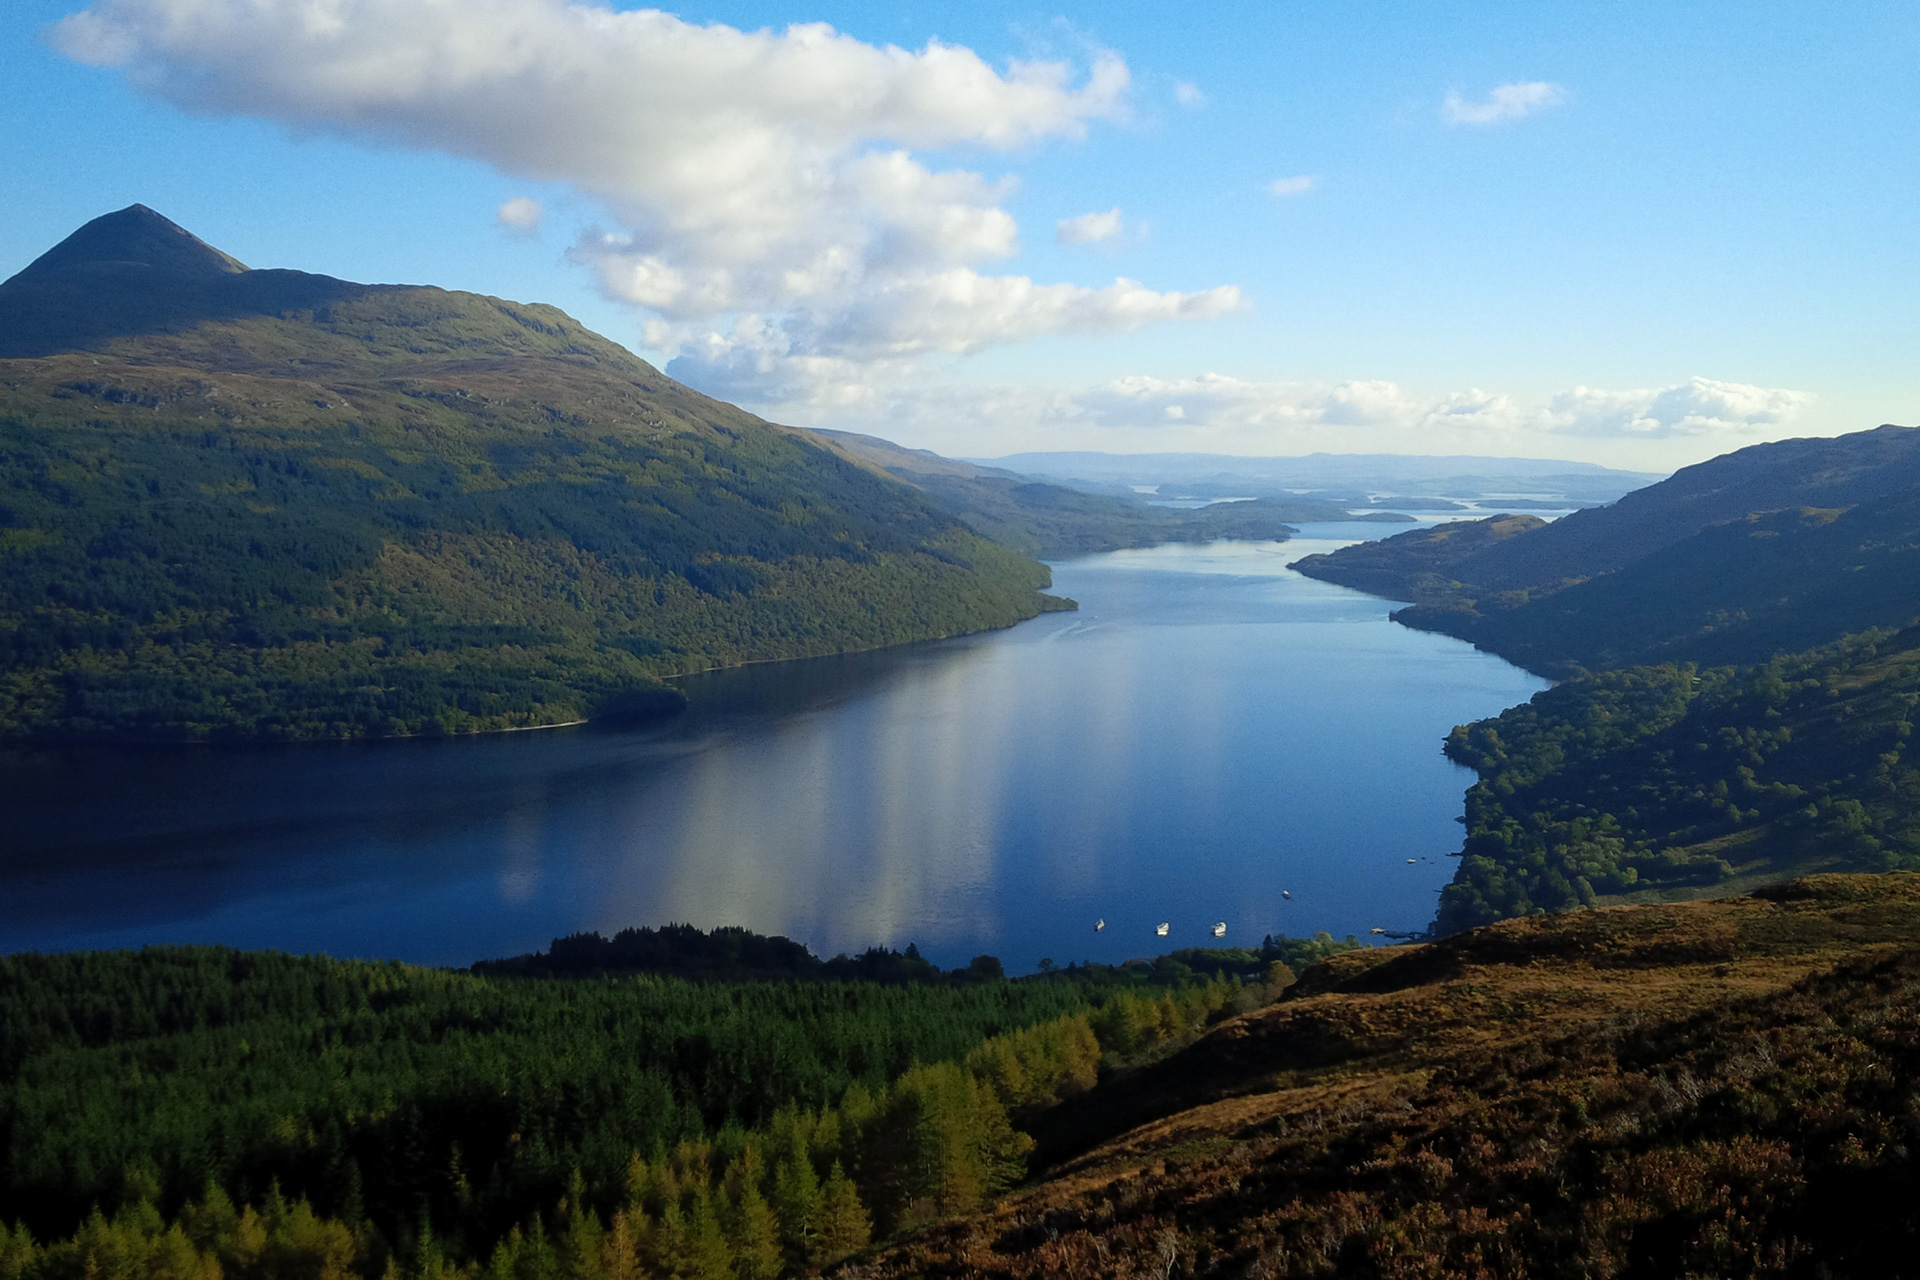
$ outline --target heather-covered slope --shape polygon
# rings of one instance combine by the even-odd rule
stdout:
[[[926,1232],[861,1268],[862,1276],[1147,1277],[1678,1275],[1907,1275],[1920,1232],[1911,1099],[1920,1081],[1920,876],[1818,877],[1733,900],[1597,911],[1505,922],[1437,944],[1349,953],[1309,972],[1287,1000],[1228,1022],[1163,1064],[1103,1084],[1035,1130],[1046,1176],[993,1209]]]
[[[0,289],[0,453],[0,737],[360,736],[536,725],[671,705],[657,677],[726,663],[837,652],[1009,624],[1045,608],[1046,568],[985,540],[914,492],[793,432],[692,392],[554,309],[434,289],[357,285],[302,273],[250,271],[138,205],[90,224]]]

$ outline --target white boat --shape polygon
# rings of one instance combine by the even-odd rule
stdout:
[[[1225,922],[1216,922],[1211,929],[1211,933],[1213,937],[1218,938],[1224,937],[1227,931],[1227,927]]]
[[[1282,890],[1282,898],[1285,900],[1290,900],[1292,895],[1289,890]]]
[[[1104,918],[1098,918],[1094,925],[1094,931],[1097,932],[1103,931],[1106,925]]]
[[[1162,922],[1155,926],[1155,936],[1164,937],[1168,936],[1170,927],[1169,923]]]

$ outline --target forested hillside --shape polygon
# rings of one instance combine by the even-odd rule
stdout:
[[[1914,710],[1920,703],[1920,630],[1863,634],[1802,656],[1734,669],[1665,664],[1606,673],[1567,682],[1500,716],[1454,730],[1447,754],[1482,775],[1466,798],[1467,838],[1455,880],[1444,890],[1436,928],[1446,934],[1501,918],[1640,896],[1700,895],[1818,870],[1920,869],[1920,762],[1911,757]]]
[[[554,309],[426,288],[364,286],[297,272],[248,270],[140,206],[97,220],[0,288],[0,716],[0,737],[342,737],[517,727],[655,710],[678,701],[657,678],[726,663],[837,652],[1009,624],[1047,607],[1045,567],[987,541],[915,492],[812,441],[688,390]]]
[[[1556,675],[1670,661],[1713,664],[1766,662],[1776,654],[1798,652],[1846,634],[1882,627],[1902,628],[1920,617],[1920,488],[1842,510],[1798,508],[1756,515],[1717,525],[1611,573],[1535,598],[1416,606],[1394,615],[1404,624],[1458,635],[1524,666]]]
[[[1173,959],[1003,979],[995,961],[943,976],[921,962],[916,981],[695,981],[657,977],[506,978],[212,948],[159,948],[138,952],[0,958],[0,1277],[50,1279],[107,1267],[126,1275],[381,1275],[390,1264],[410,1275],[568,1276],[770,1276],[832,1262],[876,1239],[976,1206],[1025,1177],[1028,1117],[1092,1086],[1103,1072],[1188,1040],[1211,1018],[1270,998],[1290,975],[1256,953],[1201,953]],[[794,944],[727,933],[671,939],[682,948],[790,955]],[[1340,943],[1269,943],[1273,956],[1332,954]]]
[[[1299,561],[1302,573],[1415,603],[1392,616],[1406,625],[1445,632],[1567,683],[1495,718],[1455,730],[1447,751],[1482,775],[1467,797],[1465,854],[1435,921],[1442,934],[1501,918],[1622,898],[1704,894],[1828,869],[1873,870],[1920,865],[1920,775],[1904,760],[1920,678],[1920,429],[1885,427],[1849,436],[1757,446],[1687,469],[1608,508],[1578,512],[1550,524],[1516,516],[1450,524]]]

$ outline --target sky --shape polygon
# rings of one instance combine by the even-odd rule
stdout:
[[[792,425],[844,428],[973,458],[1030,450],[1460,453],[1572,459],[1658,472],[1764,440],[1920,422],[1920,73],[1920,4],[1465,3],[1061,4],[725,0],[670,10],[541,0],[8,0],[0,25],[0,276],[11,274],[91,217],[141,201],[242,260],[368,281],[430,284],[558,305],[696,388]]]

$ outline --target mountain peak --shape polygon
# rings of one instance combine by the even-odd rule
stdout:
[[[248,272],[246,265],[203,241],[149,207],[139,203],[89,221],[14,277],[16,281],[66,272],[148,272],[177,279],[214,278]]]

